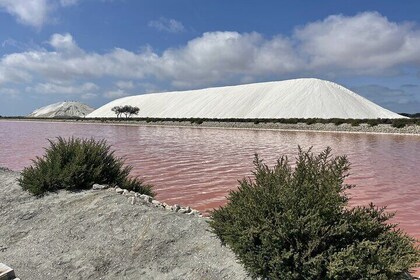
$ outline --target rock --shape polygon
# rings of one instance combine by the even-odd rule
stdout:
[[[124,195],[129,195],[130,194],[128,190],[124,189],[122,193]]]
[[[150,196],[146,195],[142,194],[144,195],[140,195],[140,199],[142,199],[147,202],[151,203],[153,200],[154,199]]]
[[[136,204],[136,197],[129,197],[129,203],[132,205]]]
[[[6,279],[4,280],[11,279],[15,279],[15,277],[16,277],[13,269],[2,263],[0,263],[0,279]]]
[[[192,211],[187,214],[189,215],[200,216],[201,214],[199,211],[194,209],[195,210],[190,210]]]
[[[93,184],[92,189],[95,190],[101,190],[108,189],[109,187],[108,185],[104,184],[103,185],[99,184]]]
[[[177,212],[182,208],[177,204],[176,204],[171,207],[172,211]]]
[[[154,200],[153,199],[151,203],[155,205],[163,205],[159,202],[161,201]]]
[[[183,208],[179,209],[178,213],[185,214],[186,212],[186,208]]]
[[[115,187],[115,192],[119,194],[121,194],[125,191],[124,190],[118,187],[116,189]]]
[[[183,214],[190,213],[191,212],[191,208],[189,206],[187,207],[182,207],[178,212]]]

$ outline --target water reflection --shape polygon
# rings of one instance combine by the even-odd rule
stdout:
[[[350,192],[352,205],[366,204],[372,201],[379,206],[388,205],[389,210],[398,212],[395,220],[403,228],[420,239],[420,173],[418,168],[420,161],[420,137],[413,136],[304,132],[263,131],[164,127],[146,127],[67,123],[1,122],[0,124],[0,165],[19,170],[31,164],[31,159],[43,154],[43,147],[48,146],[47,138],[53,139],[58,136],[93,137],[97,139],[106,138],[116,151],[117,155],[126,157],[127,163],[134,166],[133,174],[144,177],[146,181],[155,185],[159,200],[187,205],[205,211],[223,204],[228,191],[237,187],[237,180],[251,174],[253,157],[256,152],[271,166],[282,155],[288,155],[292,160],[295,156],[299,144],[304,150],[312,146],[315,152],[320,152],[327,146],[331,146],[335,155],[346,154],[353,165],[348,182],[359,186]]]

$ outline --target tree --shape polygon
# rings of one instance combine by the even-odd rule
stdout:
[[[125,115],[127,119],[128,118],[132,115],[137,115],[139,111],[139,108],[137,107],[132,106],[128,105],[124,105],[126,106],[123,106],[121,110],[124,115]]]
[[[117,119],[118,118],[121,116],[122,112],[121,109],[123,108],[120,106],[114,106],[111,110],[117,115]]]
[[[348,198],[344,192],[351,187],[343,182],[348,175],[349,163],[345,156],[332,158],[330,148],[315,156],[310,151],[302,151],[299,147],[299,153],[294,165],[285,157],[280,158],[274,168],[270,168],[256,156],[255,161],[254,179],[243,179],[238,189],[229,193],[227,205],[213,211],[209,225],[222,242],[230,247],[253,278],[293,280],[297,279],[318,280],[345,279],[349,280],[388,279],[393,280],[410,279],[407,272],[420,262],[420,249],[415,244],[415,240],[404,233],[393,224],[389,224],[389,219],[394,215],[385,212],[385,208],[378,208],[373,205],[351,208],[348,204]]]
[[[128,105],[123,105],[125,106],[115,106],[111,109],[117,116],[118,119],[123,113],[127,119],[128,118],[132,115],[137,115],[139,111],[139,108],[137,107],[132,106]]]

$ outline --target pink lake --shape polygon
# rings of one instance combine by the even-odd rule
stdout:
[[[203,128],[157,127],[76,123],[7,121],[0,121],[0,166],[18,171],[31,164],[31,159],[43,154],[43,148],[48,146],[48,139],[53,139],[59,136],[68,137],[72,136],[87,138],[106,139],[116,151],[117,155],[126,157],[126,163],[133,166],[133,175],[137,175],[154,185],[158,200],[173,204],[188,205],[204,212],[224,204],[228,191],[237,187],[237,180],[250,175],[253,167],[252,162],[255,152],[271,166],[282,155],[287,155],[292,158],[296,155],[298,144],[305,149],[311,146],[316,153],[328,146],[332,147],[334,156],[346,154],[352,164],[351,175],[347,181],[358,186],[350,191],[351,205],[365,205],[371,202],[379,206],[388,206],[388,210],[397,212],[393,222],[420,240],[420,136],[308,132],[298,132]]]

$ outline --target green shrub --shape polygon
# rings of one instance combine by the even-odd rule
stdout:
[[[343,183],[350,166],[345,156],[332,158],[330,148],[317,155],[300,149],[294,169],[286,157],[282,157],[273,168],[269,168],[256,155],[254,178],[241,180],[239,189],[229,193],[227,205],[213,211],[209,224],[222,243],[230,247],[253,278],[287,280],[292,279],[405,279],[407,271],[420,261],[420,252],[414,240],[386,221],[393,216],[373,206],[350,208],[344,191],[352,187]]]
[[[371,127],[376,126],[381,122],[377,119],[369,119],[368,121],[367,119],[367,124],[371,126]]]
[[[50,147],[46,149],[46,154],[42,157],[38,157],[33,162],[33,166],[28,167],[23,170],[19,182],[22,188],[29,191],[35,195],[41,195],[47,192],[56,191],[60,189],[64,189],[73,191],[91,188],[94,183],[102,184],[117,185],[122,188],[139,192],[153,196],[154,194],[150,185],[145,185],[137,178],[130,178],[129,174],[131,170],[131,166],[124,166],[124,162],[122,158],[117,158],[107,145],[105,140],[97,141],[93,139],[83,139],[71,138],[67,140],[60,137],[55,141],[49,140]]]
[[[408,122],[407,123],[406,119],[395,119],[393,120],[392,121],[392,127],[398,128],[402,128],[405,127]]]

